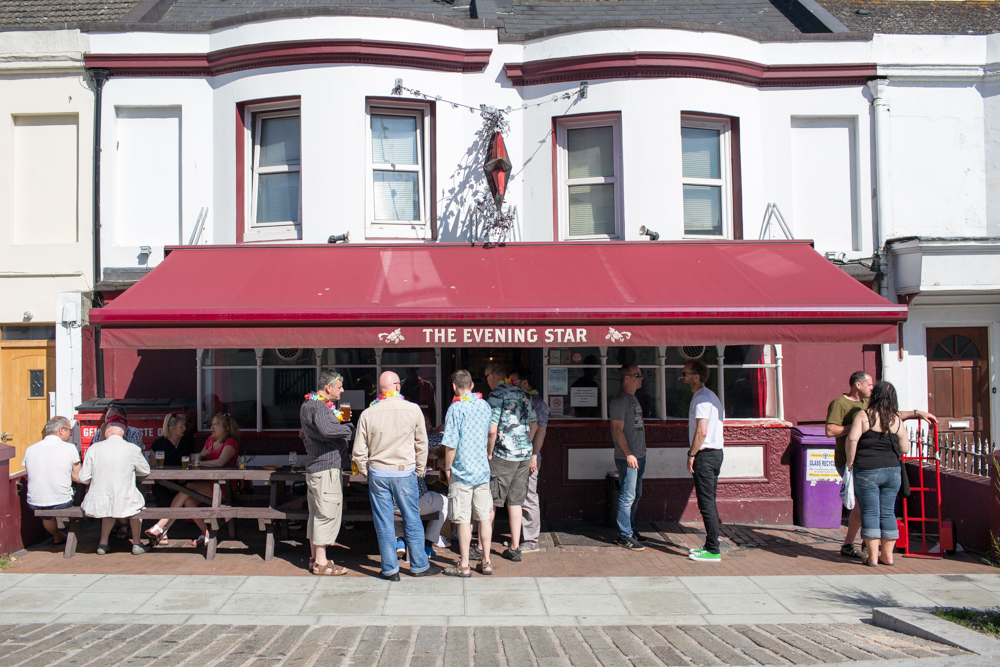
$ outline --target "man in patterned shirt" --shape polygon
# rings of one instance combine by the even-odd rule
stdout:
[[[550,411],[548,406],[540,396],[534,385],[533,373],[529,368],[521,367],[511,375],[512,382],[531,395],[532,404],[537,416],[537,428],[532,439],[533,448],[529,466],[529,474],[526,498],[522,506],[523,519],[521,553],[533,553],[539,551],[538,540],[541,524],[537,485],[541,459],[540,453],[545,439]]]
[[[487,382],[492,390],[488,400],[492,411],[488,447],[491,477],[490,483],[494,508],[507,505],[511,534],[511,542],[501,555],[517,563],[521,560],[520,546],[522,522],[522,505],[526,499],[530,464],[533,448],[532,442],[537,429],[537,416],[528,393],[510,382],[508,369],[500,362],[489,362],[485,369]]]
[[[472,377],[468,371],[458,370],[452,376],[452,385],[456,397],[447,411],[442,444],[446,449],[445,467],[449,480],[449,497],[450,519],[457,525],[461,558],[459,566],[445,569],[444,575],[467,578],[472,575],[469,566],[473,515],[479,526],[480,547],[478,551],[479,572],[485,575],[492,575],[490,559],[492,496],[490,490],[490,464],[487,454],[487,442],[491,424],[491,410],[488,403],[482,399],[480,394],[472,394]]]

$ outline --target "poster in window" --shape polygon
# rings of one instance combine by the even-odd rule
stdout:
[[[564,396],[550,396],[549,402],[550,416],[564,416]]]
[[[563,396],[568,393],[568,369],[562,368],[550,368],[548,379],[548,394]]]
[[[571,407],[598,407],[598,387],[570,387],[570,403]]]

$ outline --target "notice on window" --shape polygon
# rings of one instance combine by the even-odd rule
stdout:
[[[555,395],[564,396],[569,393],[568,388],[568,369],[562,368],[550,368],[548,372],[548,391],[549,395]]]
[[[550,396],[549,402],[550,416],[564,416],[564,396]]]
[[[833,449],[824,449],[822,450],[807,450],[806,455],[806,462],[807,466],[806,475],[807,482],[824,481],[829,481],[840,482],[841,478],[836,469]]]
[[[570,390],[570,403],[571,407],[598,407],[598,387],[572,387]]]

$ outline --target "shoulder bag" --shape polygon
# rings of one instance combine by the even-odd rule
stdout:
[[[890,433],[893,449],[897,456],[900,462],[901,484],[899,491],[897,495],[902,498],[908,498],[911,494],[911,489],[905,462],[899,448],[896,433]]]

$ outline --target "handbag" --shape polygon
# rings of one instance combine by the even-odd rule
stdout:
[[[840,496],[845,508],[849,510],[853,509],[856,501],[855,497],[853,481],[853,467],[848,467],[844,474],[840,491]]]
[[[908,498],[911,494],[911,489],[907,470],[894,433],[891,436],[893,449],[899,459],[901,476],[901,484],[897,496],[903,498]]]

